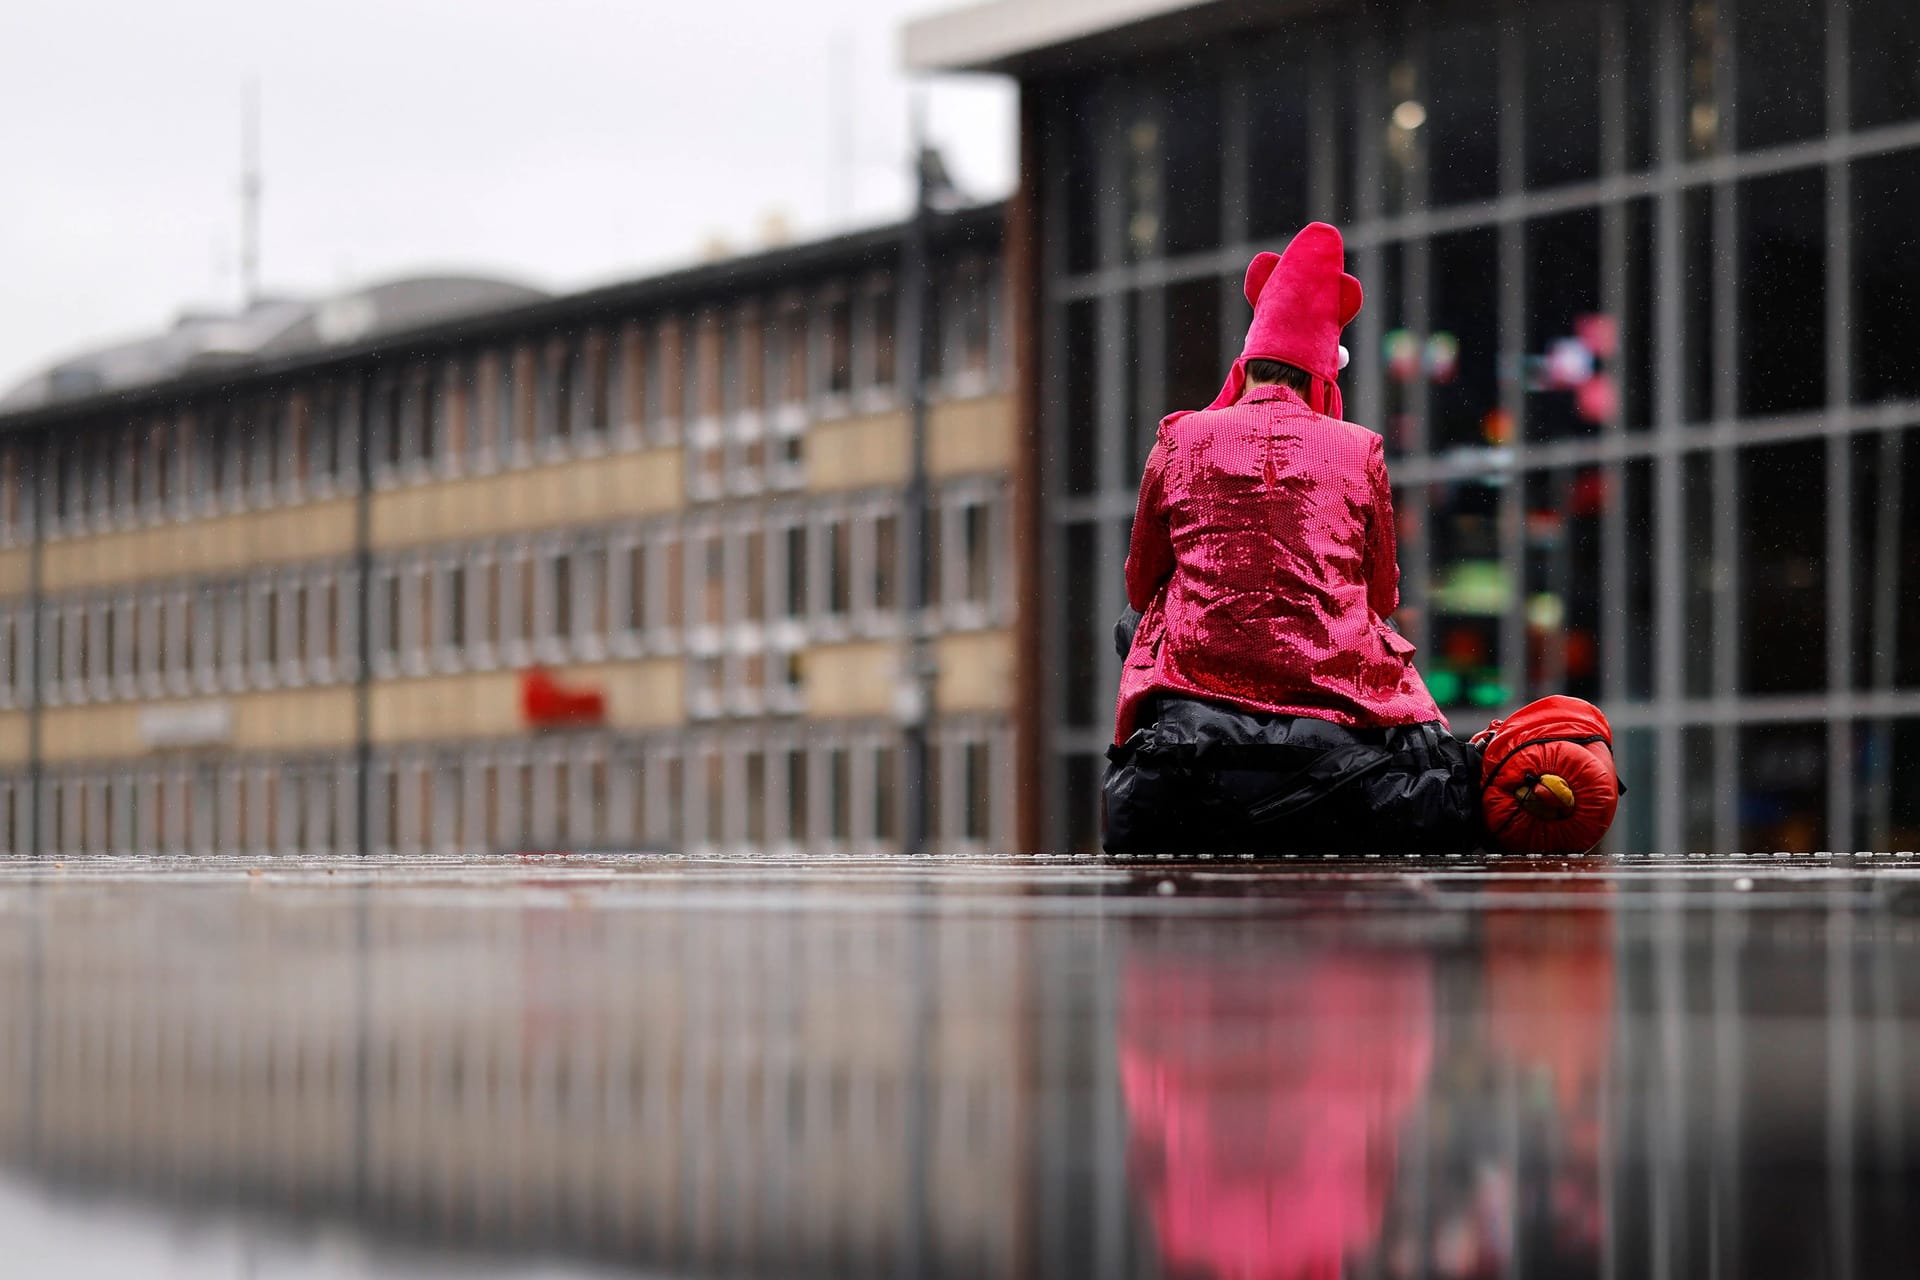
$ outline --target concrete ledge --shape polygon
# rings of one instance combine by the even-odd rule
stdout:
[[[142,529],[48,541],[43,551],[43,590],[49,594],[134,583],[155,584],[178,578],[218,576],[264,565],[347,556],[353,553],[355,530],[354,498],[340,498],[277,509],[231,514]],[[5,590],[5,571],[0,569],[0,591]]]
[[[608,521],[676,510],[683,504],[683,458],[677,447],[578,459],[469,479],[453,479],[378,493],[373,498],[371,545],[377,550]]]
[[[520,673],[514,670],[390,680],[377,683],[372,690],[372,740],[377,744],[532,736],[521,715]],[[599,689],[607,695],[608,713],[604,729],[627,730],[679,726],[684,720],[684,674],[681,660],[674,658],[561,666],[551,669],[563,685]]]

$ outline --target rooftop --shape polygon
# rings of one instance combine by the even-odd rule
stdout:
[[[544,291],[508,281],[480,276],[433,275],[400,279],[318,299],[265,296],[238,311],[188,310],[167,331],[86,351],[58,362],[0,394],[0,413],[37,408],[163,382],[191,373],[243,366],[259,360],[304,354],[411,329],[422,325],[546,298]]]
[[[1271,26],[1276,19],[1329,6],[1328,0],[988,0],[923,18],[907,25],[903,39],[904,61],[909,70],[928,72],[995,72],[1019,75],[1072,67],[1078,61],[1090,61],[1117,50],[1138,51],[1193,42],[1240,27]]]
[[[702,263],[557,296],[513,283],[477,277],[416,277],[321,300],[264,300],[240,315],[188,314],[167,333],[110,347],[62,362],[0,396],[0,432],[53,424],[110,410],[129,411],[172,398],[246,382],[271,380],[399,349],[419,351],[540,328],[591,322],[625,309],[664,304],[847,268],[848,264],[879,263],[893,256],[906,224],[892,223]],[[1004,205],[996,201],[963,206],[943,213],[933,229],[936,243],[997,242]]]

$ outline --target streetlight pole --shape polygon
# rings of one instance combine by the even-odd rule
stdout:
[[[903,244],[900,326],[911,443],[909,472],[903,499],[902,528],[906,551],[902,585],[903,633],[907,640],[897,699],[902,736],[905,779],[902,850],[911,857],[928,849],[931,778],[929,736],[935,672],[927,594],[929,559],[929,487],[927,471],[929,329],[932,321],[930,243],[935,196],[947,186],[944,168],[937,153],[925,142],[923,113],[917,100],[912,115],[915,199]]]

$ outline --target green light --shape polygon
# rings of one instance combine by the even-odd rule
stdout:
[[[1474,681],[1467,689],[1467,700],[1474,706],[1483,708],[1500,706],[1508,701],[1507,690],[1495,680]]]
[[[1460,680],[1457,674],[1451,671],[1441,670],[1429,673],[1427,680],[1429,691],[1437,703],[1444,705],[1457,702],[1460,694]]]

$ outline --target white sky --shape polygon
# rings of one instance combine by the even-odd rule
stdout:
[[[165,327],[183,306],[238,301],[240,118],[248,78],[260,81],[264,173],[262,272],[264,288],[305,294],[427,269],[478,269],[564,291],[696,258],[711,235],[751,248],[766,210],[784,210],[799,237],[895,216],[906,205],[907,83],[898,68],[898,30],[906,17],[953,6],[954,0],[671,0],[336,0],[316,6],[273,0],[18,0],[0,4],[0,392],[58,356]],[[969,195],[1002,196],[1014,179],[1014,95],[1001,80],[944,78],[929,93],[930,131]],[[835,217],[833,71],[851,67],[853,164]]]

